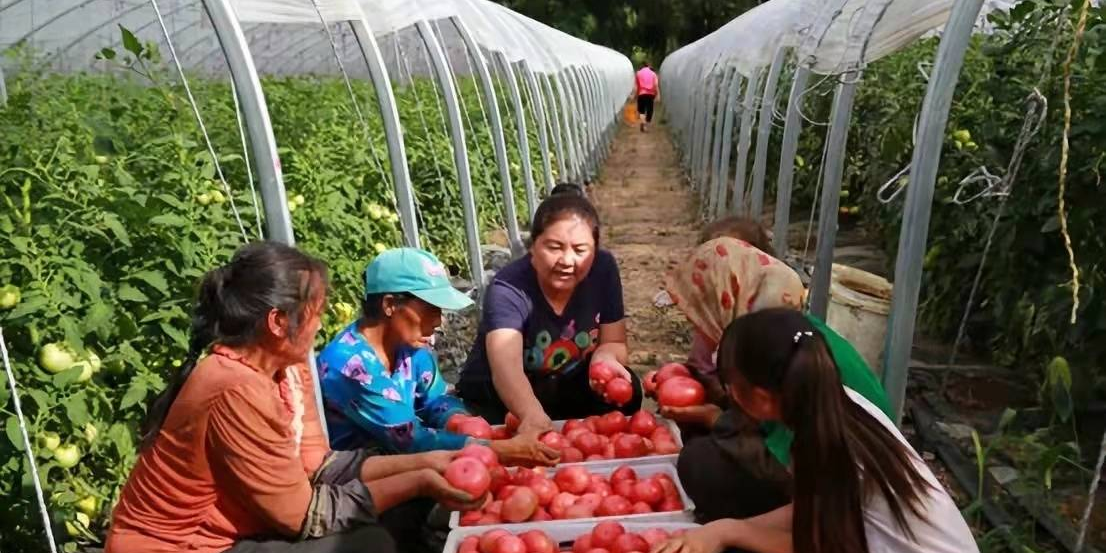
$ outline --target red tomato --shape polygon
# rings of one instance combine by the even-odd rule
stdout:
[[[461,413],[453,415],[447,420],[445,427],[447,431],[455,433],[460,433],[458,429],[460,424],[464,421],[472,417],[469,415]]]
[[[663,473],[659,473],[650,478],[650,479],[658,483],[662,488],[666,498],[679,498],[679,492],[677,487],[671,477]]]
[[[591,454],[593,455],[588,455],[585,459],[586,462],[608,460],[610,457],[605,456],[602,454]]]
[[[650,437],[657,428],[657,423],[656,418],[653,414],[646,411],[639,411],[630,418],[629,430],[633,433],[645,437]]]
[[[613,411],[602,416],[597,422],[598,433],[603,435],[610,436],[627,430],[629,425],[629,421],[626,416],[617,411]]]
[[[588,493],[593,493],[598,495],[601,497],[605,497],[612,494],[613,492],[611,485],[604,481],[596,482],[592,481],[589,485],[586,491]]]
[[[549,511],[554,519],[564,519],[567,508],[575,504],[579,497],[577,495],[565,492],[561,492],[555,496],[549,507]]]
[[[661,440],[654,443],[654,452],[659,455],[669,455],[679,453],[681,448],[675,442],[670,439],[664,439],[666,440]]]
[[[550,480],[546,478],[535,478],[529,485],[532,490],[536,493],[539,500],[539,505],[544,507],[549,505],[553,499],[559,492],[558,487]]]
[[[537,510],[539,503],[539,498],[535,491],[527,487],[518,487],[503,500],[502,517],[505,521],[515,523],[529,520]]]
[[[632,509],[632,514],[648,514],[653,512],[652,507],[644,502],[638,501],[633,504]]]
[[[620,523],[612,521],[604,521],[596,525],[593,530],[591,537],[591,543],[593,547],[607,548],[613,544],[617,538],[625,533],[625,529]]]
[[[481,417],[471,417],[460,422],[457,426],[457,433],[463,434],[480,439],[492,439],[492,429],[489,423]]]
[[[502,520],[496,515],[486,514],[474,525],[479,526],[484,526],[497,525],[502,523]]]
[[[527,547],[523,540],[516,536],[508,535],[497,539],[493,547],[493,553],[527,553]]]
[[[614,454],[616,458],[629,458],[642,457],[648,455],[648,450],[645,445],[644,439],[640,436],[635,434],[622,434],[613,440]]]
[[[657,544],[665,541],[669,539],[669,535],[665,530],[657,528],[651,528],[641,533],[640,535],[645,542],[651,547]]]
[[[607,401],[615,405],[621,406],[626,404],[632,399],[634,390],[631,382],[621,378],[617,378],[609,381],[604,388],[603,392]]]
[[[574,446],[580,450],[583,454],[588,455],[602,453],[603,446],[601,440],[596,434],[587,431],[586,433],[580,434],[573,443]]]
[[[652,397],[654,395],[657,387],[656,378],[658,371],[655,370],[647,372],[642,379],[644,395]]]
[[[594,433],[598,431],[598,422],[600,417],[596,416],[588,416],[584,421],[585,426]]]
[[[668,363],[660,368],[657,372],[655,379],[656,386],[659,388],[663,383],[673,377],[679,376],[690,377],[692,376],[691,372],[687,368],[687,367],[679,363]]]
[[[509,536],[510,534],[505,530],[497,529],[484,533],[479,540],[479,549],[480,553],[493,553],[493,548],[495,543],[500,537]]]
[[[653,431],[649,437],[653,442],[659,441],[663,439],[672,439],[672,435],[669,429],[665,426],[658,424],[657,428]]]
[[[591,433],[592,432],[585,427],[577,427],[563,433],[564,436],[569,442],[574,443],[578,437],[582,435]]]
[[[561,463],[574,463],[584,461],[584,456],[583,452],[575,447],[568,447],[562,450]]]
[[[539,522],[550,521],[554,519],[551,514],[544,508],[539,507],[530,521]]]
[[[633,481],[637,480],[637,474],[631,466],[627,465],[621,465],[612,472],[610,476],[610,483],[615,484],[624,480],[628,480]]]
[[[493,427],[491,439],[494,440],[503,440],[510,439],[512,436],[511,432],[504,427],[500,426],[498,427]]]
[[[521,423],[521,421],[515,414],[511,413],[507,413],[505,420],[505,426],[508,431],[512,434],[516,432]]]
[[[611,380],[619,376],[620,371],[610,364],[604,361],[600,361],[591,364],[589,368],[589,381],[591,382],[593,389],[600,389]]]
[[[632,498],[636,501],[643,502],[651,506],[657,505],[665,499],[665,494],[664,490],[659,483],[654,480],[643,480],[634,484]]]
[[[590,550],[586,553],[609,553],[611,552],[607,549],[603,548],[594,548]]]
[[[527,553],[557,553],[557,544],[545,533],[539,530],[530,530],[519,535],[519,537],[525,544],[527,549]]]
[[[578,537],[574,540],[572,551],[574,553],[588,553],[592,548],[592,534],[585,534]]]
[[[512,483],[520,486],[525,485],[529,485],[532,481],[536,473],[531,469],[523,467],[517,469],[512,477]]]
[[[501,466],[497,465],[490,468],[489,472],[491,479],[489,490],[492,494],[496,494],[503,488],[509,484],[511,480],[511,476],[507,470]]]
[[[684,407],[698,405],[702,405],[705,399],[705,391],[702,385],[693,378],[680,376],[673,376],[658,387],[658,401],[662,406],[671,407]]]
[[[578,466],[569,466],[561,469],[557,471],[554,477],[554,481],[560,490],[577,494],[581,494],[585,492],[590,482],[590,476],[588,472],[585,468]]]
[[[611,548],[611,553],[622,553],[645,552],[649,550],[649,545],[638,534],[623,534],[617,538]]]
[[[582,419],[571,419],[566,421],[560,431],[567,436],[571,431],[578,429],[587,429],[586,425]]]
[[[495,496],[496,499],[500,500],[504,499],[514,492],[519,486],[511,484],[503,486],[500,490]]]
[[[677,497],[666,497],[659,505],[657,508],[657,512],[681,511],[685,508],[681,500]]]
[[[478,510],[466,512],[461,514],[459,524],[462,526],[474,526],[484,515],[483,511]]]
[[[490,448],[486,446],[478,444],[471,444],[462,448],[458,456],[460,458],[473,458],[490,468],[499,465],[498,458],[494,451]]]
[[[588,505],[579,503],[566,509],[565,514],[565,519],[594,518],[594,510]]]
[[[462,541],[458,549],[458,553],[477,553],[479,545],[479,536],[469,536]]]
[[[497,518],[501,518],[503,502],[501,500],[497,500],[489,503],[485,508],[485,514],[493,516]]]
[[[631,513],[632,509],[632,502],[625,497],[618,495],[610,495],[602,499],[599,506],[595,511],[598,516],[623,516]]]
[[[555,431],[551,431],[543,434],[540,438],[541,442],[556,450],[562,450],[570,445],[568,440],[561,434]]]
[[[594,511],[594,510],[598,508],[604,498],[594,493],[585,493],[577,500],[576,505],[585,505]]]
[[[486,466],[476,459],[465,457],[460,457],[451,462],[447,467],[444,476],[451,486],[468,493],[475,498],[479,498],[488,492],[491,482],[491,477]]]
[[[634,480],[622,480],[612,485],[613,493],[625,497],[632,497],[633,493]]]

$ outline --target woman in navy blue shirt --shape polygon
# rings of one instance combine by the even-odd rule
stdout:
[[[628,357],[622,288],[617,263],[609,252],[599,249],[599,222],[596,210],[577,188],[576,193],[554,193],[537,208],[531,227],[531,251],[499,272],[485,294],[482,319],[476,339],[462,372],[458,389],[463,399],[478,413],[494,423],[502,420],[509,411],[521,419],[520,433],[540,432],[551,429],[551,421],[600,414],[617,409],[630,414],[641,408],[641,382],[624,367]],[[623,406],[611,405],[589,387],[588,368],[599,361],[610,365],[633,383],[633,398]]]

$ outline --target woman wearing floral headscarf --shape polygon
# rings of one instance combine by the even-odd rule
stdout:
[[[685,315],[694,328],[695,337],[688,367],[709,391],[710,402],[705,406],[661,409],[661,414],[684,424],[699,425],[709,430],[709,435],[689,440],[680,454],[678,468],[683,485],[696,505],[696,515],[702,522],[723,518],[745,518],[767,512],[789,503],[791,433],[781,424],[756,424],[737,408],[729,408],[716,373],[713,357],[725,329],[738,317],[764,309],[785,307],[801,309],[805,294],[800,278],[790,267],[742,239],[723,235],[701,244],[686,261],[665,277],[666,289],[673,302]],[[886,413],[891,411],[880,382],[850,344],[815,317],[808,315],[807,319],[824,335],[832,355],[840,370],[842,383],[866,398]]]

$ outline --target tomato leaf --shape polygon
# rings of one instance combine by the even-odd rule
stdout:
[[[5,429],[8,439],[15,448],[19,451],[25,451],[24,444],[21,432],[20,432],[18,419],[15,416],[11,416],[6,420]]]
[[[167,283],[163,273],[159,271],[151,270],[144,270],[135,273],[130,277],[139,279],[145,282],[163,294],[168,295],[169,292]]]
[[[83,366],[77,366],[62,371],[53,375],[52,380],[55,387],[61,388],[69,385],[77,381],[80,377],[83,371]]]
[[[81,391],[69,397],[64,403],[67,417],[72,424],[76,427],[82,427],[90,421],[87,409],[86,396],[85,392]]]
[[[44,296],[37,292],[32,292],[27,293],[16,307],[7,313],[6,319],[13,320],[32,314],[35,314],[48,305],[48,299]]]
[[[160,324],[161,329],[170,337],[174,340],[181,349],[188,349],[188,339],[185,334],[170,324],[164,321],[163,320]]]
[[[125,49],[137,57],[141,55],[143,48],[140,42],[133,32],[121,25],[119,25],[120,32],[121,30],[122,43]]]
[[[90,333],[95,332],[102,340],[106,341],[111,335],[113,328],[112,322],[114,311],[112,307],[105,303],[96,303],[91,306],[86,314],[83,324],[83,328],[86,335]]]
[[[49,409],[53,404],[51,397],[44,391],[36,389],[27,390],[27,395],[31,397],[35,402],[38,409],[44,411]]]
[[[162,214],[154,217],[150,219],[149,223],[153,225],[164,226],[169,226],[182,227],[187,226],[191,223],[187,218],[173,214]]]
[[[134,445],[132,437],[132,432],[124,423],[116,422],[110,427],[106,434],[109,441],[115,446],[118,456],[124,459],[134,455]]]
[[[146,382],[141,379],[135,378],[131,383],[121,401],[120,406],[120,410],[125,410],[144,401],[149,391]]]
[[[73,351],[82,351],[85,349],[82,331],[73,317],[63,317],[58,323],[64,333],[67,344],[71,347]]]
[[[148,302],[149,298],[142,292],[130,284],[124,283],[119,288],[117,294],[120,300],[142,303]]]
[[[117,216],[112,213],[104,213],[104,224],[107,229],[110,230],[117,240],[127,247],[131,247],[129,235]]]

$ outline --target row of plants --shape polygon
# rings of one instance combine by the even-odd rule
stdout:
[[[136,458],[136,433],[149,400],[163,388],[186,353],[189,304],[202,273],[228,260],[238,246],[261,235],[263,216],[248,185],[247,168],[229,82],[198,75],[188,77],[217,157],[210,155],[184,93],[155,46],[122,30],[122,50],[103,49],[95,56],[111,64],[111,72],[57,75],[24,69],[8,74],[8,103],[0,108],[0,298],[0,318],[54,524],[68,551],[100,540],[120,488]],[[329,77],[267,77],[263,81],[280,155],[298,245],[329,263],[334,290],[321,338],[352,319],[360,292],[359,274],[375,252],[401,244],[383,131],[370,84],[353,82],[365,123],[361,125],[343,80]],[[396,89],[424,246],[434,250],[456,274],[467,277],[458,186],[446,125],[434,108],[438,93],[434,82],[420,79]],[[0,516],[0,550],[42,551],[45,542],[10,390],[0,385],[0,412],[5,434],[0,440],[0,494],[9,499]],[[472,78],[457,78],[467,111],[469,152],[481,229],[484,233],[503,228],[502,200],[493,152]],[[507,135],[519,217],[525,220],[528,210],[514,134]],[[527,112],[534,167],[541,168],[533,110]],[[8,52],[15,62],[33,60],[32,52]],[[242,233],[230,206],[240,211]],[[231,188],[221,185],[219,170]]]

